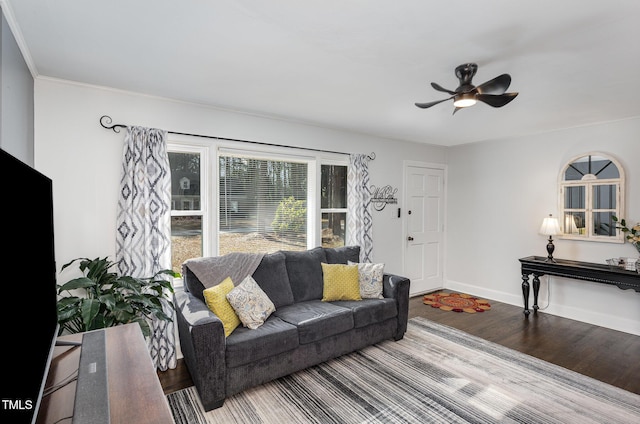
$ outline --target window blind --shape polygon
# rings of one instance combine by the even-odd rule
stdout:
[[[252,157],[227,154],[219,156],[219,227],[220,231],[219,244],[220,254],[237,251],[266,253],[281,250],[303,250],[307,248],[306,236],[308,215],[307,210],[307,163],[284,159]]]

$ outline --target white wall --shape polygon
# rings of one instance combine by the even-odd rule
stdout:
[[[519,258],[533,255],[546,256],[546,237],[538,234],[542,219],[550,213],[558,215],[557,177],[561,169],[572,157],[592,151],[608,153],[618,159],[626,171],[626,219],[640,222],[640,118],[512,139],[467,145],[451,148],[448,154],[449,177],[446,287],[513,304],[523,305]],[[602,284],[552,277],[544,276],[541,281],[539,306],[549,305],[545,312],[640,335],[640,293]],[[559,258],[602,263],[608,258],[637,255],[637,250],[628,244],[585,242],[558,239],[554,255]]]
[[[371,183],[377,186],[388,185],[399,188],[398,197],[402,200],[402,168],[405,159],[443,164],[446,156],[444,148],[384,139],[297,123],[225,111],[203,106],[46,78],[37,78],[35,85],[35,136],[37,168],[51,178],[54,184],[55,244],[58,267],[76,257],[115,256],[115,226],[118,185],[124,132],[118,134],[100,127],[99,120],[102,115],[110,115],[116,123],[162,128],[173,131],[353,153],[375,153],[377,158],[370,163]],[[392,219],[389,209],[374,213],[374,261],[385,263],[389,272],[402,273],[402,247],[401,220]]]
[[[4,13],[0,11],[0,131],[0,147],[7,152],[30,166],[34,166],[34,143],[33,128],[34,112],[33,87],[34,81],[13,35],[5,18]]]
[[[75,257],[113,256],[115,252],[115,216],[123,133],[116,134],[99,126],[99,117],[107,113],[118,123],[164,128],[168,130],[347,152],[376,153],[377,159],[370,163],[371,184],[397,186],[399,203],[403,201],[402,175],[404,160],[448,164],[447,235],[445,277],[446,287],[512,304],[522,305],[520,269],[518,258],[531,255],[546,255],[546,239],[537,233],[543,217],[549,213],[557,214],[556,181],[561,167],[570,157],[597,149],[615,155],[627,170],[627,217],[632,221],[640,218],[640,177],[638,159],[640,155],[640,119],[566,130],[547,134],[461,146],[449,149],[385,139],[296,123],[225,111],[208,107],[51,79],[37,78],[35,85],[35,125],[36,167],[54,181],[57,268]],[[600,284],[553,278],[550,285],[551,299],[546,312],[640,335],[640,294]],[[402,273],[403,221],[391,218],[391,211],[374,212],[374,260],[385,263],[390,272]],[[634,255],[634,248],[626,245],[557,240],[555,257],[598,262],[610,257]],[[547,305],[547,281],[543,277],[540,305]]]

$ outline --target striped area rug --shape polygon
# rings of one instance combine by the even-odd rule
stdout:
[[[177,424],[232,423],[545,423],[572,423],[640,423],[640,396],[521,353],[422,318],[412,318],[404,339],[398,342],[387,341],[246,391],[227,399],[221,408],[204,413],[193,386],[167,396]]]

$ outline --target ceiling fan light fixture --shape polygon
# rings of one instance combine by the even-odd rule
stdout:
[[[512,101],[518,94],[517,92],[509,93],[506,92],[511,82],[511,78],[509,74],[503,74],[496,77],[477,86],[472,84],[472,79],[475,74],[477,69],[477,65],[473,63],[467,63],[457,67],[455,71],[456,76],[459,80],[459,86],[454,90],[447,89],[434,82],[430,85],[437,91],[447,93],[449,97],[439,100],[422,103],[414,103],[417,107],[425,109],[452,99],[455,107],[454,114],[461,109],[473,106],[478,102],[484,103],[492,107],[497,108],[504,106]]]
[[[476,98],[475,93],[460,93],[455,96],[453,103],[455,107],[462,108],[469,107],[475,105],[477,101]]]

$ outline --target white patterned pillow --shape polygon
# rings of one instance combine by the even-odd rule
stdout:
[[[227,294],[227,299],[238,316],[243,325],[251,329],[258,329],[276,309],[273,303],[252,277],[248,275],[242,282]]]
[[[363,299],[368,298],[375,298],[379,299],[383,298],[383,284],[384,264],[382,263],[377,264],[371,263],[356,263],[348,260],[349,265],[357,264],[358,268],[360,291],[361,296]]]

